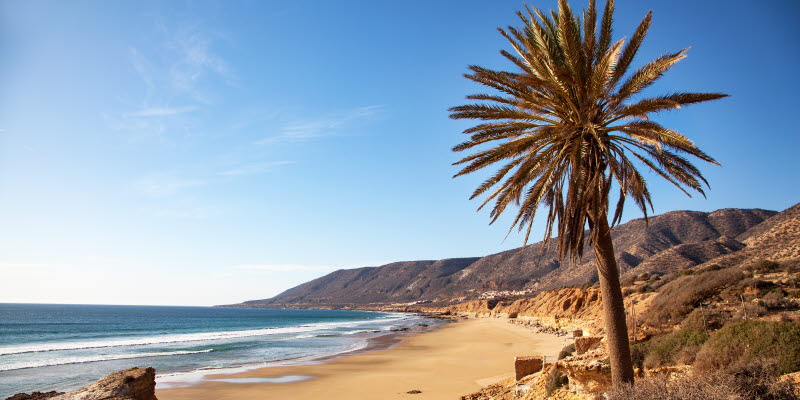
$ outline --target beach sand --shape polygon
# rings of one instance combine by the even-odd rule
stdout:
[[[205,382],[191,387],[159,390],[155,393],[160,400],[198,400],[303,399],[350,400],[363,399],[457,399],[462,395],[474,392],[491,383],[513,376],[515,356],[534,355],[557,356],[565,339],[548,334],[535,333],[527,328],[508,323],[506,318],[465,319],[436,330],[411,336],[391,348],[348,355],[315,365],[266,368],[230,375],[208,377],[209,379],[230,378],[278,378],[288,376],[311,376],[308,380],[286,383],[245,383]],[[422,391],[417,394],[406,393],[415,390]]]

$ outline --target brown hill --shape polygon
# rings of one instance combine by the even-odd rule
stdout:
[[[707,264],[718,264],[724,266],[730,266],[756,262],[762,260],[768,260],[778,262],[800,259],[800,202],[736,237],[747,246],[739,251],[708,261]]]
[[[559,261],[555,247],[544,248],[541,242],[522,249],[515,249],[479,258],[463,258],[428,261],[397,262],[382,266],[337,271],[288,290],[270,299],[250,301],[233,306],[248,307],[334,307],[427,301],[441,303],[496,296],[516,296],[535,293],[548,289],[591,283],[597,279],[591,249],[587,249],[581,261],[573,263]],[[769,221],[776,212],[758,209],[722,209],[710,213],[691,211],[675,211],[652,217],[647,225],[643,219],[637,219],[613,228],[612,233],[618,261],[623,274],[659,273],[664,274],[692,267],[722,256],[738,254],[753,245],[732,239],[748,241],[755,238],[748,231]],[[797,229],[792,223],[798,218],[782,218],[774,225],[786,230]],[[790,208],[800,212],[800,205]],[[772,225],[765,230],[772,232]]]

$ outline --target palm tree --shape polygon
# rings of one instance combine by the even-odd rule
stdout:
[[[722,98],[726,94],[681,92],[647,98],[637,96],[685,56],[687,49],[664,55],[625,76],[651,24],[651,11],[646,15],[629,40],[612,41],[613,0],[608,0],[599,21],[595,1],[591,0],[581,16],[574,14],[566,0],[560,0],[557,12],[546,13],[533,7],[517,13],[523,24],[521,28],[510,27],[498,30],[510,42],[513,52],[501,51],[502,55],[514,64],[514,71],[499,71],[473,66],[465,77],[493,89],[494,93],[470,95],[466,98],[479,102],[450,108],[451,118],[485,121],[464,131],[470,138],[452,149],[458,152],[473,149],[470,154],[454,164],[464,166],[454,177],[472,173],[498,163],[499,169],[473,191],[471,199],[488,194],[478,210],[493,201],[490,217],[493,224],[512,202],[519,209],[510,227],[525,231],[526,245],[538,206],[546,208],[545,244],[556,229],[559,257],[577,260],[583,252],[585,235],[594,249],[603,303],[605,327],[614,385],[633,382],[633,374],[623,300],[609,224],[609,198],[613,188],[617,200],[610,225],[620,222],[625,201],[630,198],[647,218],[648,206],[652,212],[651,196],[645,179],[637,168],[645,167],[690,195],[689,190],[704,194],[703,187],[709,184],[685,155],[718,165],[716,161],[696,147],[687,137],[652,120],[649,115],[691,104]]]

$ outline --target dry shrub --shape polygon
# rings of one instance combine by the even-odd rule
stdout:
[[[797,303],[795,300],[788,297],[787,296],[786,292],[781,289],[776,289],[771,291],[764,295],[762,299],[760,300],[760,304],[769,310],[781,310],[786,309],[793,308],[797,307]]]
[[[790,383],[779,381],[778,366],[773,362],[762,360],[743,367],[730,368],[726,371],[730,378],[733,385],[745,398],[752,399],[779,400],[794,400],[799,398]]]
[[[791,274],[800,272],[800,260],[793,260],[789,261],[786,261],[782,262],[782,269],[786,272]]]
[[[736,308],[731,320],[739,321],[746,320],[750,318],[760,317],[767,314],[767,309],[760,304],[751,302],[747,302]]]
[[[643,315],[643,320],[651,325],[672,324],[680,323],[683,317],[688,314],[702,302],[714,296],[727,287],[738,283],[744,279],[744,274],[737,268],[728,268],[719,270],[714,270],[687,275],[677,278],[661,287],[658,295],[653,301],[647,312]]]
[[[749,399],[766,400],[799,400],[789,384],[778,381],[775,369],[768,364],[758,364],[733,370],[717,371],[711,373],[690,375],[671,379],[663,375],[638,380],[632,385],[624,385],[609,392],[606,397],[609,400],[741,400]]]
[[[713,371],[728,368],[734,368],[761,360],[771,360],[775,362],[777,373],[782,374],[800,371],[800,322],[745,321],[728,325],[713,334],[703,346],[697,355],[694,367],[701,371]]]
[[[780,269],[781,265],[780,263],[768,260],[761,260],[745,267],[745,268],[748,271],[759,273],[767,273],[774,272]]]

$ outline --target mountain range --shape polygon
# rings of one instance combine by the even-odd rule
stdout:
[[[270,299],[248,301],[230,306],[243,307],[274,307],[319,308],[360,307],[384,304],[415,303],[450,304],[455,302],[496,296],[521,297],[556,288],[593,284],[597,278],[592,246],[588,246],[578,262],[559,260],[555,245],[545,246],[539,243],[482,257],[396,262],[381,266],[339,270],[292,288]],[[636,219],[612,228],[615,252],[623,278],[647,273],[662,275],[704,264],[729,264],[770,257],[774,253],[799,258],[800,244],[794,239],[800,226],[800,203],[780,213],[761,209],[721,209],[713,212],[673,211],[645,219]]]

